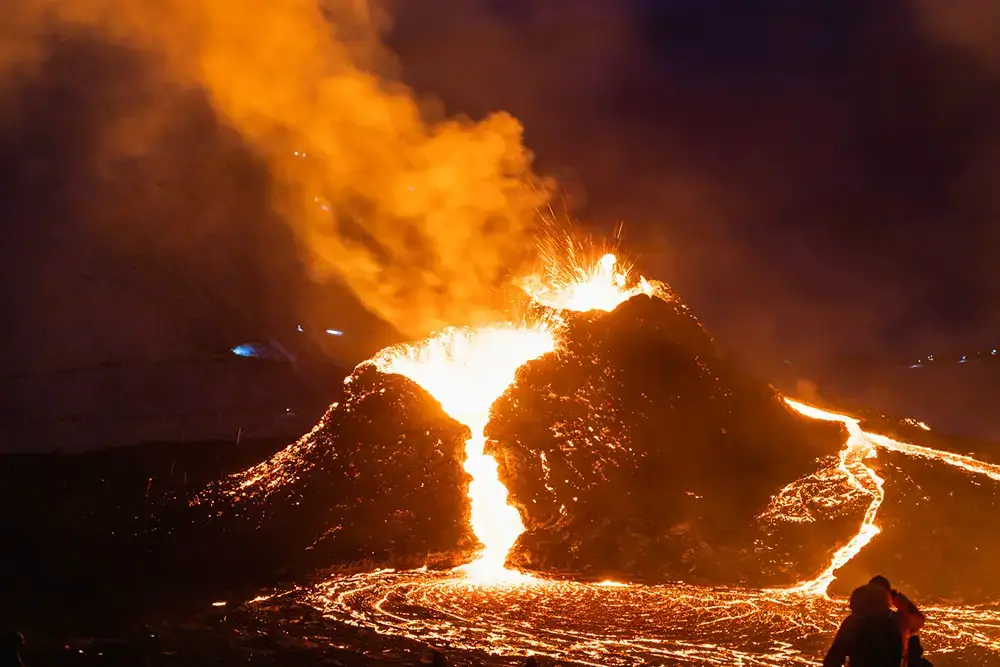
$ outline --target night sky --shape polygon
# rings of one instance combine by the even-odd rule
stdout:
[[[789,357],[819,372],[851,354],[906,359],[936,352],[996,347],[1000,332],[1000,46],[1000,17],[991,0],[884,2],[853,0],[586,0],[564,1],[425,0],[397,3],[388,42],[399,57],[398,72],[420,95],[441,99],[448,111],[476,117],[501,108],[521,119],[539,172],[559,178],[568,206],[599,235],[607,236],[617,220],[625,221],[624,251],[649,274],[672,283],[723,344],[768,372]],[[103,42],[95,33],[49,35],[48,56],[27,72],[0,68],[0,272],[0,312],[6,313],[0,375],[9,379],[111,361],[190,359],[222,351],[245,340],[283,335],[301,321],[343,329],[361,340],[378,325],[341,289],[313,284],[289,232],[269,203],[267,168],[196,90],[163,84],[146,57]]]

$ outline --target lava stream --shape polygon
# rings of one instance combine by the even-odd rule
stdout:
[[[504,568],[508,553],[525,528],[518,511],[508,503],[508,492],[499,478],[496,460],[484,452],[486,440],[485,431],[493,404],[514,381],[517,370],[526,363],[556,349],[561,321],[558,316],[520,325],[507,324],[471,329],[447,329],[417,343],[400,345],[383,350],[370,361],[382,372],[402,375],[416,382],[439,402],[446,413],[470,429],[471,435],[467,443],[465,469],[470,475],[471,528],[485,548],[479,558],[464,567],[466,573],[480,580],[511,580],[525,577]],[[656,286],[642,278],[630,282],[628,269],[619,266],[614,254],[605,254],[598,262],[588,265],[579,264],[573,251],[561,262],[548,262],[546,277],[525,281],[525,291],[535,302],[553,309],[583,312],[591,310],[613,311],[619,304],[640,293],[653,295]]]
[[[520,514],[508,502],[508,491],[499,479],[496,461],[484,452],[485,434],[491,406],[514,380],[517,369],[527,362],[553,350],[556,343],[554,332],[542,324],[517,326],[507,325],[474,329],[447,329],[419,343],[392,347],[382,351],[370,361],[382,372],[403,375],[421,386],[439,402],[446,413],[470,429],[471,436],[466,442],[465,470],[470,474],[471,528],[484,547],[481,557],[469,567],[469,573],[483,578],[503,573],[506,555],[524,529]]]
[[[824,595],[835,578],[835,573],[858,554],[880,531],[875,522],[878,510],[884,500],[883,479],[864,461],[877,453],[868,435],[862,430],[857,419],[845,415],[829,412],[785,397],[786,404],[799,413],[810,418],[826,421],[840,421],[848,430],[848,440],[839,453],[839,469],[854,488],[871,497],[858,532],[842,547],[836,551],[826,569],[814,579],[798,584],[784,591]]]

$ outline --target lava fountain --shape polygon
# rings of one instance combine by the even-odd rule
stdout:
[[[470,477],[471,528],[484,548],[479,558],[462,569],[480,581],[517,578],[521,576],[504,568],[508,553],[525,528],[517,509],[509,504],[507,490],[499,478],[497,462],[484,452],[486,441],[485,431],[493,404],[514,381],[517,369],[526,363],[556,349],[562,320],[556,315],[516,325],[505,324],[474,328],[450,328],[437,333],[422,341],[387,348],[368,361],[381,372],[402,375],[417,383],[437,400],[448,415],[469,428],[464,467]],[[630,280],[630,268],[620,266],[614,254],[605,254],[595,263],[581,264],[572,245],[562,261],[549,261],[544,275],[525,281],[524,290],[533,301],[554,310],[590,311],[599,310],[610,311],[631,297],[641,293],[655,294],[655,285],[644,279]]]
[[[382,372],[402,375],[417,383],[436,399],[451,417],[469,428],[464,467],[470,476],[471,527],[484,548],[479,560],[465,567],[470,574],[487,577],[504,572],[504,563],[508,552],[524,529],[519,512],[508,503],[508,492],[500,480],[496,461],[484,452],[485,432],[492,404],[514,380],[517,369],[527,362],[553,350],[557,344],[553,331],[541,324],[504,325],[473,329],[447,329],[419,343],[402,345],[383,350],[370,361]]]

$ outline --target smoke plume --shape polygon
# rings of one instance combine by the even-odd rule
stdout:
[[[933,0],[915,0],[915,7],[924,28],[929,35],[945,44],[971,55],[1000,73],[1000,5],[992,0],[953,0],[949,2],[937,2]]]
[[[530,231],[537,207],[545,201],[547,187],[531,172],[531,156],[522,144],[522,128],[514,117],[500,112],[476,122],[466,119],[446,119],[402,85],[381,76],[393,63],[377,39],[385,17],[361,0],[331,0],[322,6],[311,0],[158,0],[136,4],[122,0],[35,0],[42,4],[18,19],[22,36],[30,23],[35,32],[80,30],[151,55],[162,68],[165,84],[202,87],[222,121],[236,129],[270,167],[273,205],[293,228],[312,276],[319,281],[342,282],[372,311],[407,334],[419,335],[442,326],[486,319],[502,285],[530,249]],[[23,39],[17,44],[19,62],[28,62],[32,45]]]

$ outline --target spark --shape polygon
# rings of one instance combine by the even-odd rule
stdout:
[[[541,241],[538,248],[543,264],[542,271],[522,281],[522,288],[535,302],[553,309],[583,312],[594,310],[612,311],[622,303],[639,294],[650,296],[664,296],[659,284],[641,276],[633,281],[631,277],[632,267],[619,261],[615,254],[608,252],[603,253],[594,261],[595,254],[568,235],[553,235]]]
[[[917,427],[921,429],[926,431],[930,431],[931,429],[925,422],[912,418],[908,418],[903,420],[906,424]]]

